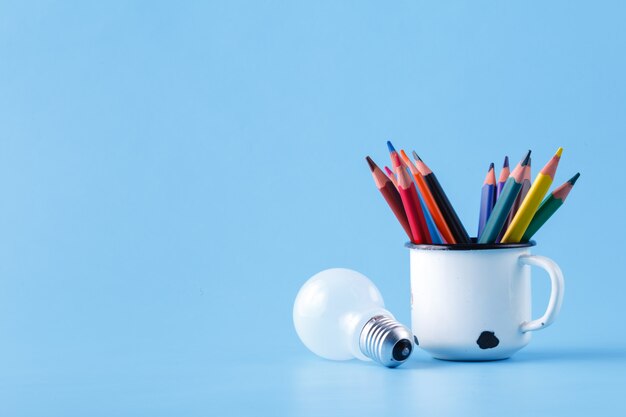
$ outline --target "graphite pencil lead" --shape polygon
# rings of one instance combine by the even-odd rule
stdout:
[[[526,155],[524,159],[521,164],[523,166],[529,165],[530,161],[531,150],[529,150]]]
[[[509,167],[509,160],[508,156],[505,156],[504,162],[503,164],[503,168],[505,168]]]

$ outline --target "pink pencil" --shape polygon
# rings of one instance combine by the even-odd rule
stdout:
[[[392,181],[393,185],[397,187],[398,185],[396,177],[394,173],[388,166],[384,166],[384,169],[389,179]]]

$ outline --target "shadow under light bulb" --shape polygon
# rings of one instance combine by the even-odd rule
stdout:
[[[346,360],[356,358],[366,361],[371,359],[387,367],[396,367],[405,361],[413,351],[412,334],[408,328],[396,321],[393,315],[385,309],[382,296],[374,284],[364,275],[350,269],[334,268],[322,271],[313,276],[301,287],[294,304],[293,317],[295,328],[302,342],[313,352],[321,357],[333,360]]]

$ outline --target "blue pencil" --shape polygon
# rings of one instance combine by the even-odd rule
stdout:
[[[496,201],[497,189],[493,162],[491,163],[483,184],[481,196],[481,201],[479,217],[478,234],[477,236],[479,239],[491,214]]]

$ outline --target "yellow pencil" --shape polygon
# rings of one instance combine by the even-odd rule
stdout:
[[[516,243],[520,241],[529,225],[543,198],[549,189],[553,181],[556,171],[563,149],[559,148],[549,162],[544,166],[535,179],[531,187],[501,240],[501,243]]]

